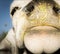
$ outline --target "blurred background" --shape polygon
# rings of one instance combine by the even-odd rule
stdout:
[[[0,35],[3,31],[4,32],[10,31],[9,30],[12,26],[12,24],[10,16],[10,4],[11,4],[13,0],[0,0]]]

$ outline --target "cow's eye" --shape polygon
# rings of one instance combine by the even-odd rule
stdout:
[[[58,14],[59,12],[60,14],[60,8],[56,7],[53,7],[54,12]]]
[[[18,11],[19,7],[14,7],[11,12],[12,17],[16,11],[17,9]]]

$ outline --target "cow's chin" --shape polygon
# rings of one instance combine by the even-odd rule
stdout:
[[[60,35],[59,37],[60,33],[59,30],[53,27],[47,26],[41,26],[37,27],[31,28],[31,30],[30,30],[25,34],[24,38],[24,42],[25,46],[30,52],[35,53],[42,53],[43,52],[48,53],[52,53],[56,51],[60,48],[60,43],[59,45],[60,41],[59,43],[60,39],[59,41],[60,37]]]

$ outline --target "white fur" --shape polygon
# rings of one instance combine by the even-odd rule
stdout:
[[[17,49],[16,45],[15,34],[12,28],[8,33],[6,37],[0,42],[0,50],[1,50],[6,48],[11,50],[12,52],[12,54],[17,54]]]

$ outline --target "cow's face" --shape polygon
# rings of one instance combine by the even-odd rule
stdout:
[[[60,5],[55,2],[56,1],[50,0],[23,0],[19,1],[21,0],[16,1],[16,0],[12,3],[11,7],[10,16],[11,14],[13,24],[15,31],[17,43],[18,48],[19,46],[20,48],[23,44],[23,42],[25,46],[30,52],[35,53],[42,53],[43,51],[47,53],[52,53],[59,49],[60,47]]]

